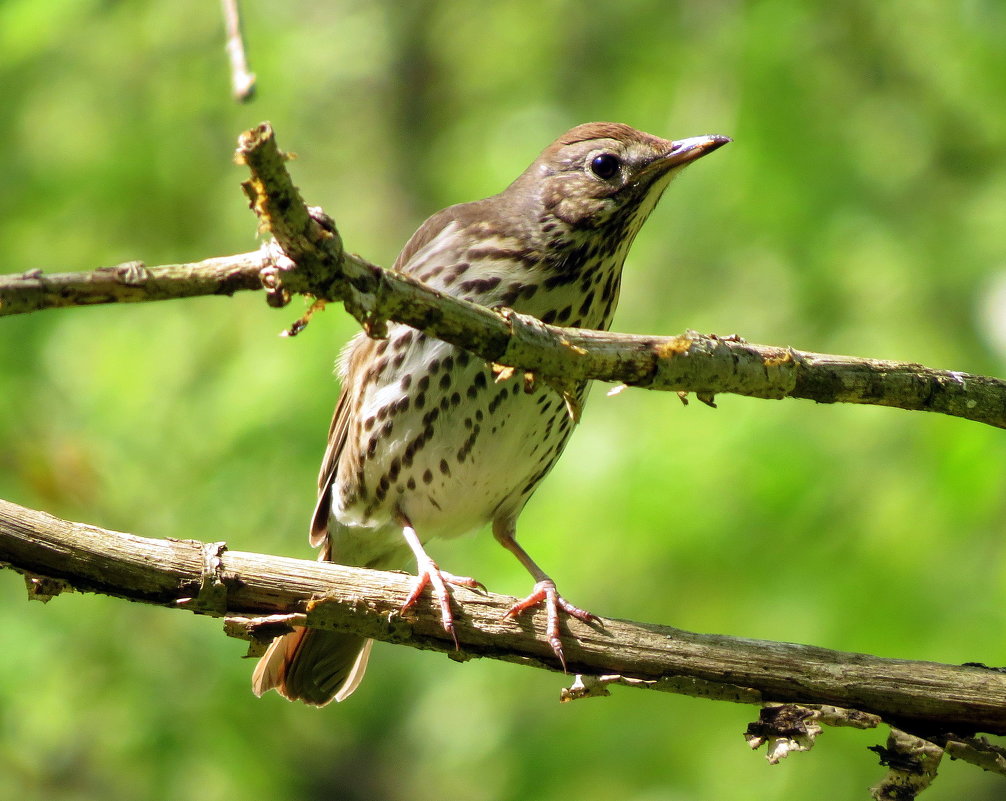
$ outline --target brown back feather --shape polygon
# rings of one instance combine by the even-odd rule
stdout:
[[[415,255],[424,247],[434,240],[449,224],[457,222],[462,229],[486,217],[482,205],[499,196],[486,199],[454,205],[441,210],[430,217],[418,228],[403,248],[391,269],[406,274],[411,272],[410,263]]]

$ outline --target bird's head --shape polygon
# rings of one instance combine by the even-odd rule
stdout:
[[[720,135],[699,136],[675,141],[662,139],[619,123],[595,122],[577,126],[564,134],[546,148],[510,189],[525,197],[530,194],[541,206],[543,212],[560,220],[575,229],[605,227],[611,223],[633,221],[636,230],[642,225],[670,181],[684,166],[732,141]]]

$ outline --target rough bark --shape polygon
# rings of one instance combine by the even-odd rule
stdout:
[[[230,550],[223,544],[191,540],[149,539],[61,519],[0,500],[0,561],[25,575],[32,594],[45,600],[67,587],[231,619],[230,632],[269,638],[289,623],[350,631],[383,641],[448,652],[456,658],[487,657],[554,670],[562,670],[545,639],[543,614],[515,621],[503,619],[514,598],[459,587],[452,590],[459,652],[442,628],[436,604],[422,602],[405,617],[399,611],[414,582],[407,574],[365,570],[341,565]],[[844,653],[817,647],[688,632],[665,626],[602,618],[596,626],[569,620],[563,637],[568,671],[628,685],[746,703],[824,704],[857,710],[917,734],[1006,733],[1006,674],[981,666],[958,666]]]

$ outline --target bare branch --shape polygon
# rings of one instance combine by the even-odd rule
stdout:
[[[1006,776],[1006,749],[988,742],[985,738],[977,737],[958,737],[952,734],[945,737],[934,738],[951,758],[963,760],[980,767],[984,770]]]
[[[254,253],[149,269],[137,262],[80,274],[45,275],[39,271],[0,279],[0,316],[68,305],[162,299],[266,287],[270,304],[280,306],[296,293],[343,303],[372,336],[384,336],[386,322],[391,319],[470,351],[490,363],[515,367],[545,380],[597,379],[657,390],[696,393],[705,400],[723,392],[770,399],[794,397],[825,403],[860,403],[942,413],[1006,429],[1006,382],[998,378],[929,368],[918,364],[805,352],[786,347],[764,346],[690,332],[671,337],[641,336],[563,328],[505,309],[492,310],[433,290],[409,276],[385,270],[345,251],[334,222],[320,211],[306,207],[285,166],[288,156],[278,149],[271,127],[264,123],[239,137],[238,158],[253,174],[243,186],[262,225],[276,240]]]
[[[241,28],[238,0],[222,0],[222,4],[225,21],[227,40],[227,51],[231,66],[232,92],[235,99],[239,102],[248,102],[254,97],[255,87],[255,75],[249,71],[245,51]]]
[[[261,271],[273,263],[269,250],[264,248],[257,251],[185,264],[167,265],[149,268],[139,261],[83,272],[49,274],[34,270],[21,274],[0,276],[0,316],[29,313],[46,309],[112,303],[144,302],[211,295],[232,295],[235,291],[262,289]]]
[[[940,745],[892,727],[886,747],[870,748],[881,756],[881,764],[888,767],[888,773],[869,790],[874,801],[911,801],[932,784],[944,752]]]
[[[296,615],[296,624],[349,631],[380,640],[451,653],[454,658],[487,657],[554,670],[560,669],[545,638],[542,614],[515,622],[503,618],[513,598],[456,587],[453,593],[459,652],[441,627],[439,610],[423,603],[406,618],[398,612],[412,585],[411,577],[320,562],[228,550],[224,543],[149,539],[67,521],[0,500],[0,561],[23,573],[55,579],[48,595],[64,586],[216,616],[264,617],[260,626],[272,637],[289,621],[276,615]],[[875,715],[907,732],[956,732],[956,739],[978,732],[1006,734],[1006,674],[980,666],[955,666],[843,653],[815,647],[691,633],[663,626],[603,618],[597,627],[571,620],[564,640],[570,672],[627,679],[624,684],[749,703],[773,702],[832,705]],[[255,622],[243,626],[255,633]]]

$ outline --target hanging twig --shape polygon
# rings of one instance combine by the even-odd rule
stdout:
[[[236,100],[243,103],[248,102],[254,97],[255,87],[255,75],[248,69],[241,27],[238,0],[222,0],[223,11],[225,20],[227,43],[226,47],[231,66],[232,88],[233,95]]]

